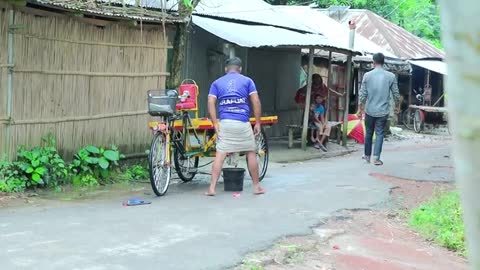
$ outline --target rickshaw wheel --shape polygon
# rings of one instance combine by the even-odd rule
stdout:
[[[170,164],[167,164],[167,154],[166,135],[160,132],[157,132],[154,137],[151,144],[149,156],[149,172],[151,185],[154,192],[157,196],[163,196],[167,192],[169,185],[171,177],[171,168]]]
[[[175,169],[178,175],[183,182],[190,182],[194,178],[197,173],[199,162],[199,157],[183,157],[179,150],[175,149],[174,153],[174,157]]]
[[[256,150],[258,166],[259,166],[259,180],[262,181],[266,174],[268,168],[269,156],[268,142],[264,130],[262,129],[260,134],[255,138],[256,144],[257,149]],[[248,158],[247,160],[247,165],[248,163]]]
[[[414,116],[414,128],[415,132],[420,133],[422,130],[423,132],[424,124],[423,118],[422,116],[422,112],[420,110],[416,110]]]
[[[402,120],[403,124],[406,128],[410,130],[414,129],[413,124],[413,123],[415,112],[412,112],[411,109],[406,109],[402,114]]]

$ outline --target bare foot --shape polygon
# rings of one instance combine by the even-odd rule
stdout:
[[[206,191],[204,195],[207,196],[215,196],[216,195],[215,191],[210,191],[210,189],[207,193]]]
[[[259,185],[256,187],[254,187],[254,195],[260,195],[265,193],[266,191]]]

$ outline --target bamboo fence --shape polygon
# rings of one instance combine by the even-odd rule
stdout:
[[[8,15],[6,10],[0,8],[0,71],[0,158],[2,158],[5,146],[3,145],[5,141],[5,133],[4,124],[3,124],[6,120],[6,97],[7,93],[6,90],[7,60],[7,33]]]
[[[39,144],[43,135],[53,131],[57,139],[59,149],[67,157],[83,146],[91,144],[102,146],[117,144],[124,153],[144,152],[151,138],[147,128],[149,117],[146,113],[146,90],[164,88],[166,73],[167,48],[161,26],[156,29],[142,30],[117,24],[111,24],[103,28],[80,22],[70,17],[41,17],[15,11],[15,20],[12,119],[10,127],[11,149],[5,149],[4,139],[0,140],[3,152],[13,155],[17,145],[35,146]],[[5,118],[6,86],[5,79],[7,68],[0,68],[0,100],[2,104],[0,114],[0,134],[5,134],[6,124],[1,122]],[[0,36],[7,37],[7,12],[0,11]],[[6,44],[0,43],[0,65],[6,65]]]

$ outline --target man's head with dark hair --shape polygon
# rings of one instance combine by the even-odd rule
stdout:
[[[323,79],[320,74],[316,73],[312,75],[312,84],[316,86],[322,85],[323,83]]]
[[[230,58],[225,61],[225,72],[229,72],[233,71],[238,72],[240,73],[242,70],[242,62],[240,58],[238,57],[232,57],[234,58]]]
[[[381,53],[377,53],[373,55],[373,61],[375,65],[379,66],[383,66],[385,62],[385,56]]]

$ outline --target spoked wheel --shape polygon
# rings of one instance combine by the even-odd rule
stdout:
[[[414,129],[414,115],[416,114],[409,109],[406,109],[402,114],[402,120],[403,124],[407,129],[412,130]]]
[[[163,196],[167,192],[169,185],[171,177],[171,168],[170,164],[167,164],[167,147],[169,147],[166,143],[166,135],[159,132],[155,135],[151,145],[149,157],[149,168],[150,180],[152,188],[154,192],[157,196]]]
[[[174,156],[174,158],[175,168],[178,175],[183,182],[188,182],[192,180],[195,176],[197,174],[199,162],[199,157],[189,157],[182,155],[178,149],[175,149]]]
[[[423,132],[424,124],[424,119],[422,114],[423,114],[420,110],[416,110],[414,114],[414,119],[413,119],[414,124],[413,124],[415,132],[420,133],[422,130]]]
[[[256,136],[255,140],[257,149],[256,150],[256,155],[259,168],[259,180],[262,181],[266,174],[268,166],[269,158],[269,154],[268,143],[267,138],[263,129],[262,129],[261,133],[257,136]],[[247,165],[248,163],[248,158],[247,160]]]

